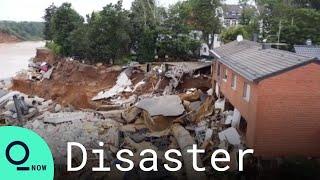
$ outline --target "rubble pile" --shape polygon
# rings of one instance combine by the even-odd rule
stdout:
[[[212,176],[209,154],[218,148],[227,150],[232,154],[236,149],[244,147],[243,140],[237,131],[240,119],[238,112],[224,111],[225,100],[216,98],[208,82],[206,86],[200,84],[206,81],[210,82],[209,76],[195,68],[189,65],[179,64],[169,66],[165,64],[157,65],[141,65],[134,63],[125,67],[98,65],[87,65],[70,60],[66,60],[51,65],[43,63],[36,63],[31,65],[28,73],[14,77],[12,91],[0,90],[0,120],[3,125],[19,125],[33,130],[45,139],[52,151],[56,163],[66,164],[66,156],[67,142],[78,142],[84,145],[89,150],[99,147],[99,142],[104,142],[103,148],[106,152],[105,162],[111,165],[117,163],[116,152],[124,148],[132,150],[137,155],[131,158],[137,165],[142,158],[138,155],[143,149],[153,149],[158,153],[158,157],[162,157],[163,163],[167,161],[163,156],[164,152],[170,149],[180,149],[182,153],[181,159],[184,163],[184,173],[188,179],[196,178],[192,170],[192,162],[191,155],[186,153],[187,149],[195,143],[209,153],[199,155],[198,164],[208,168],[207,172],[196,173],[198,177]],[[98,157],[93,156],[88,159],[93,163],[98,161]],[[235,171],[237,162],[234,158],[231,166]],[[81,155],[74,157],[76,162],[81,160]]]

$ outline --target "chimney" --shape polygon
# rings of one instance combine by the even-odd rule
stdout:
[[[237,42],[239,42],[243,41],[243,36],[242,35],[238,35],[237,38]]]
[[[306,45],[309,46],[313,45],[312,44],[312,40],[311,39],[307,39],[306,41]]]

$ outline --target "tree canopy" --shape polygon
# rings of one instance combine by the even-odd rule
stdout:
[[[114,62],[119,64],[129,59],[141,62],[153,61],[157,58],[162,59],[167,57],[187,59],[196,55],[201,43],[206,43],[212,48],[214,34],[220,34],[225,43],[236,39],[237,35],[241,34],[246,38],[258,37],[261,42],[264,38],[269,42],[279,42],[288,44],[289,51],[294,44],[303,44],[307,39],[311,39],[314,43],[320,43],[320,24],[316,23],[320,18],[319,5],[318,1],[312,0],[256,0],[257,8],[248,5],[248,0],[239,0],[243,7],[239,26],[231,28],[222,27],[218,9],[221,5],[219,0],[190,0],[180,1],[167,8],[159,6],[155,0],[134,0],[130,10],[123,9],[121,0],[116,4],[107,4],[102,11],[92,13],[86,16],[86,21],[73,9],[70,3],[65,3],[58,7],[51,5],[45,11],[44,34],[49,46],[57,53],[63,56],[72,56],[94,62]],[[200,37],[192,36],[196,32],[200,32]]]

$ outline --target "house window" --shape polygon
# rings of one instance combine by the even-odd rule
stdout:
[[[234,73],[232,76],[232,80],[231,85],[232,89],[236,90],[237,82],[237,77]]]
[[[243,94],[243,98],[247,101],[249,102],[250,98],[250,89],[251,91],[250,86],[248,83],[244,83]]]
[[[217,68],[217,75],[219,78],[220,74],[221,68],[219,63],[218,65]]]
[[[207,48],[205,46],[204,51],[205,54],[207,52]]]
[[[227,79],[227,69],[225,68],[223,68],[223,79],[226,83]]]

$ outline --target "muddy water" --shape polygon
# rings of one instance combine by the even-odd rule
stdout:
[[[28,67],[29,59],[35,56],[36,52],[36,48],[45,46],[43,41],[39,41],[37,42],[31,42],[9,43],[0,43],[0,80],[2,79],[6,79],[12,77],[18,72],[23,69],[25,69]]]

